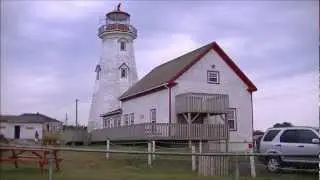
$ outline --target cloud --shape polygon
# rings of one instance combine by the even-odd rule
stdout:
[[[5,101],[2,105],[2,109],[6,110],[8,107],[10,110],[10,105],[16,105],[20,107],[26,106],[45,103],[50,103],[46,101],[48,96],[54,96],[61,93],[61,81],[59,80],[59,76],[55,70],[49,67],[45,67],[28,69],[18,67],[18,68],[11,69],[2,74],[5,81],[5,86],[2,86],[2,92],[7,102],[12,102],[7,104]]]
[[[315,118],[319,117],[315,109],[317,100],[314,74],[318,71],[319,25],[319,1],[277,2],[267,1],[251,2],[241,1],[237,2],[183,1],[157,1],[153,2],[139,1],[124,2],[122,8],[131,14],[131,21],[138,30],[139,35],[135,42],[136,58],[138,73],[140,78],[156,66],[210,42],[216,41],[253,81],[257,85],[259,90],[255,95],[255,126],[262,129],[279,121],[291,121],[295,124],[316,125]],[[41,112],[63,120],[66,112],[69,114],[69,122],[74,122],[75,106],[74,102],[75,98],[79,98],[79,120],[83,125],[87,121],[91,98],[94,85],[94,67],[99,60],[101,40],[96,35],[98,27],[106,12],[113,9],[117,2],[91,1],[4,1],[1,7],[1,113],[15,114],[25,112]]]
[[[33,14],[33,15],[37,20],[52,21],[80,21],[88,16],[95,11],[99,10],[99,8],[103,7],[103,1],[59,1],[61,2],[53,1],[33,1],[29,3],[28,3],[30,11],[31,9]]]
[[[191,36],[184,34],[173,34],[170,36],[163,37],[159,36],[150,37],[142,42],[144,47],[150,47],[146,49],[140,48],[136,50],[137,67],[139,70],[139,77],[141,78],[153,68],[163,63],[173,59],[179,56],[197,48],[201,45],[193,40]]]
[[[314,126],[318,123],[319,117],[318,101],[319,95],[318,76],[316,72],[309,72],[311,73],[298,74],[294,76],[284,78],[279,80],[269,81],[260,84],[259,90],[254,94],[254,104],[255,128],[260,129],[265,129],[269,127],[278,122],[280,123],[286,121],[291,122],[295,125],[307,125]]]

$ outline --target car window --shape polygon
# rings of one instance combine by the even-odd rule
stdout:
[[[297,135],[297,130],[285,130],[280,137],[280,142],[289,143],[298,143],[299,141]]]
[[[312,139],[317,138],[318,138],[316,134],[313,131],[309,130],[297,130],[298,134],[299,143],[312,143]]]
[[[272,130],[268,131],[263,140],[263,141],[267,141],[268,142],[272,141],[275,137],[280,131],[281,130]]]

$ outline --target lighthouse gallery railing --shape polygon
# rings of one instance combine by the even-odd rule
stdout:
[[[108,32],[115,32],[115,31],[131,33],[133,36],[137,36],[137,32],[136,28],[135,28],[131,25],[127,24],[115,23],[111,23],[109,24],[103,25],[99,27],[98,31],[98,35],[101,36],[103,33]]]

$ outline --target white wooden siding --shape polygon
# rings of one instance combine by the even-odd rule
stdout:
[[[168,102],[168,89],[164,89],[155,93],[150,94],[132,99],[122,102],[122,107],[123,113],[121,114],[127,114],[134,113],[134,118],[135,124],[144,123],[149,123],[150,121],[150,109],[156,109],[156,122],[159,123],[168,123],[169,121],[169,114],[168,109],[169,111]],[[123,117],[122,118],[122,122],[124,122]]]
[[[11,124],[3,122],[1,122],[0,125],[1,129],[0,127],[0,133],[4,135],[5,137],[9,139],[13,139],[14,137],[14,132],[13,134],[14,130],[14,126],[11,125]]]
[[[3,126],[6,128],[1,128],[1,132],[6,138],[10,139],[14,139],[14,127],[16,126],[20,126],[20,139],[34,139],[35,137],[35,132],[38,131],[39,138],[42,138],[42,124],[23,123],[13,123],[15,124],[7,123],[1,123],[1,127]]]
[[[171,114],[172,123],[176,123],[175,96],[184,93],[191,92],[217,94],[225,94],[229,96],[229,108],[236,108],[237,131],[230,131],[230,141],[242,142],[246,141],[250,142],[252,134],[251,130],[252,128],[252,106],[250,94],[247,90],[247,86],[223,60],[212,50],[186,72],[179,77],[176,81],[178,84],[172,88],[171,99],[172,103],[171,105],[172,109]],[[169,96],[168,88],[157,92],[122,102],[123,114],[135,113],[135,122],[140,123],[149,122],[150,118],[150,108],[157,108],[157,123],[169,123],[168,113],[168,94]],[[207,71],[210,70],[219,71],[220,84],[211,84],[207,83]],[[247,150],[248,144],[246,143],[243,144],[238,143],[230,145],[230,149],[234,151],[242,151]],[[205,119],[205,122],[214,124],[222,121],[219,117],[210,117],[209,119]]]
[[[224,61],[220,57],[217,53],[211,50],[199,61],[194,65],[186,72],[179,77],[176,81],[178,84],[172,88],[172,119],[174,123],[176,119],[175,114],[175,107],[174,96],[183,93],[191,92],[204,93],[221,94],[225,94],[229,95],[229,107],[237,109],[237,131],[230,131],[230,141],[250,141],[252,133],[251,131],[252,127],[252,105],[251,101],[250,94],[247,90],[247,87],[244,83]],[[219,71],[220,79],[220,84],[211,84],[207,83],[207,71],[209,70]],[[238,150],[242,150],[248,146],[247,144],[240,145],[239,143],[235,145],[231,145],[231,149]],[[213,64],[215,67],[211,68]]]

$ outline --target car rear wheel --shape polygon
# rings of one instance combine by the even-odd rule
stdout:
[[[280,159],[277,157],[272,157],[268,158],[268,159],[266,167],[268,171],[274,173],[279,172],[279,171],[281,167],[280,163]]]

